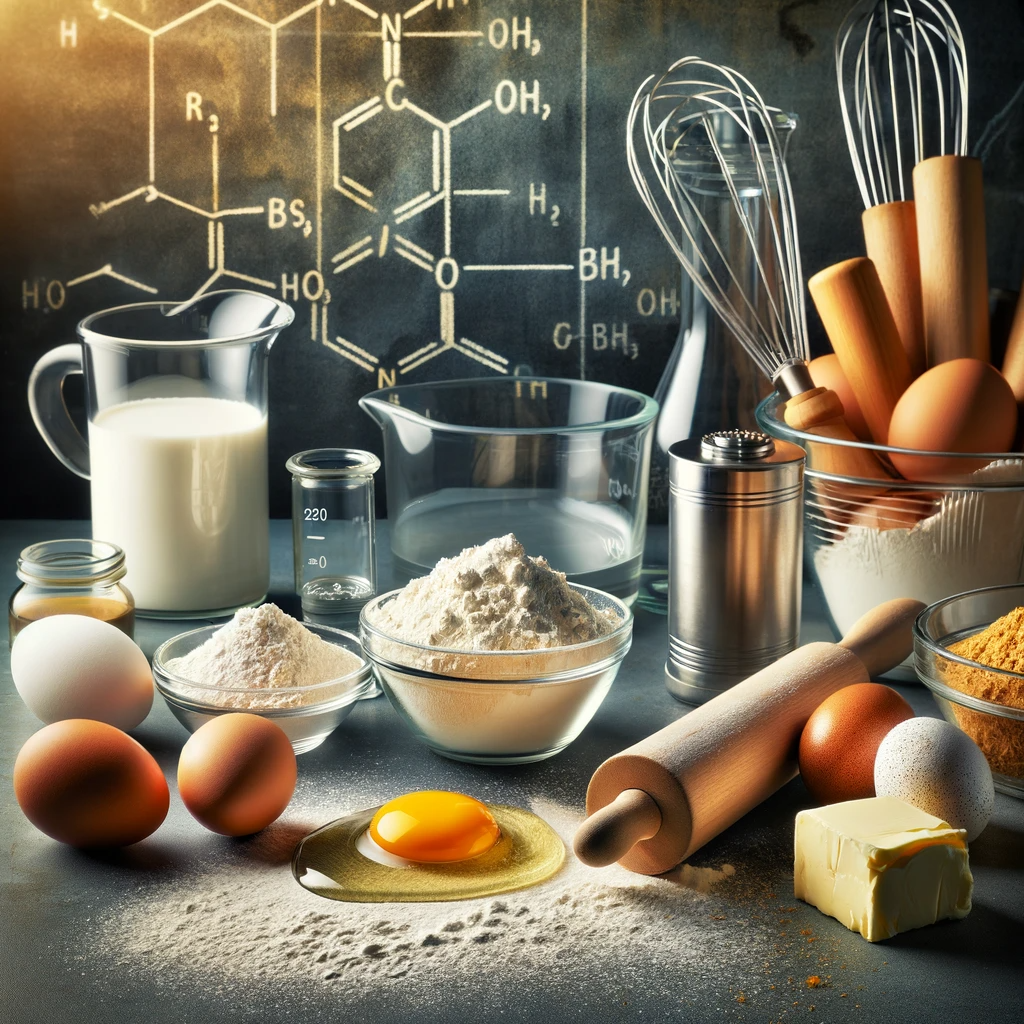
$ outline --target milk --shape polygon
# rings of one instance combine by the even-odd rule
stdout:
[[[265,415],[246,403],[203,397],[150,398],[104,408],[89,424],[93,536],[122,546],[126,555],[126,582],[140,610],[183,613],[234,608],[264,597],[269,585],[269,551],[267,479],[267,421]]]

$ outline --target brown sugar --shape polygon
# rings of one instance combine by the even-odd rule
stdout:
[[[985,754],[994,772],[1017,778],[1024,778],[1024,721],[1000,717],[953,704],[952,709],[960,728],[975,741]],[[951,646],[949,651],[964,658],[1005,672],[1024,673],[1024,607],[1019,607],[997,620],[986,629]],[[1009,707],[1024,709],[1024,679],[960,665],[949,664],[946,679],[950,686],[967,694]]]
[[[994,622],[986,629],[951,646],[950,650],[960,656],[993,668],[1024,674],[1024,607],[1018,607]],[[993,686],[1003,691],[1004,696],[991,695],[985,698],[1007,704],[1006,696],[1015,696],[1018,700],[1014,706],[1024,707],[1024,687],[1019,680],[1002,680],[995,676],[989,676]]]

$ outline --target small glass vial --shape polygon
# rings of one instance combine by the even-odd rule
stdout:
[[[355,618],[362,607],[376,592],[374,491],[373,476],[380,466],[380,460],[371,453],[355,449],[325,448],[300,452],[285,463],[292,476],[292,502],[295,587],[300,597],[304,619],[325,624]]]
[[[121,581],[126,573],[124,551],[110,542],[76,538],[40,542],[23,549],[18,560],[16,574],[23,584],[12,594],[9,604],[9,640],[12,644],[18,632],[33,621],[57,614],[85,615],[109,622],[133,638],[136,602]]]

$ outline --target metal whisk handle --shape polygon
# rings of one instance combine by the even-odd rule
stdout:
[[[773,382],[782,397],[787,400],[815,388],[806,361],[790,361],[781,366],[773,378]]]

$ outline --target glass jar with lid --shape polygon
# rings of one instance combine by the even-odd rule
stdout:
[[[126,572],[124,551],[114,544],[99,540],[75,538],[39,542],[23,549],[18,560],[16,572],[23,584],[12,594],[9,604],[9,637],[12,644],[18,632],[32,621],[57,614],[85,615],[109,622],[133,638],[134,631],[135,603],[130,591],[121,582]]]

